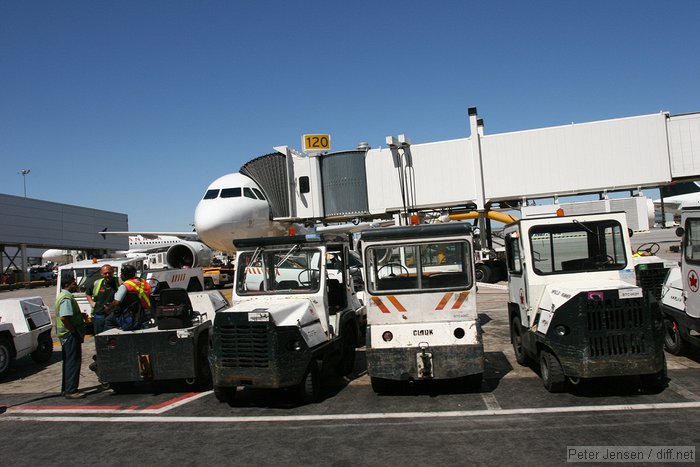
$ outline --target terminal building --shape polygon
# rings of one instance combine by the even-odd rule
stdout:
[[[128,237],[100,236],[102,230],[117,231],[128,231],[128,218],[125,214],[4,194],[0,194],[0,219],[2,226],[0,230],[0,273],[7,278],[8,273],[22,272],[21,280],[26,282],[32,279],[28,275],[29,260],[28,249],[51,249],[87,251],[90,255],[98,257],[104,256],[108,251],[128,250]]]

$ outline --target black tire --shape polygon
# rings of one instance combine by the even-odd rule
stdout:
[[[35,363],[40,364],[48,362],[51,358],[53,354],[53,341],[51,337],[51,333],[52,332],[48,331],[38,336],[37,349],[29,355]]]
[[[480,263],[475,266],[475,278],[477,282],[490,283],[492,274],[491,268],[487,264]]]
[[[682,355],[687,349],[687,345],[682,336],[679,328],[676,322],[669,317],[664,317],[664,347],[671,355]]]
[[[237,389],[236,387],[230,387],[214,386],[214,392],[215,396],[220,402],[231,403],[235,400],[236,393]]]
[[[208,342],[208,334],[201,334],[198,341],[197,364],[197,376],[195,379],[194,385],[198,388],[206,388],[212,383],[212,376],[211,369],[209,365],[208,354],[209,349]]]
[[[523,329],[520,318],[519,316],[515,316],[511,323],[511,340],[515,356],[517,363],[523,366],[528,366],[533,363],[532,359],[527,354],[523,346]]]
[[[15,359],[14,352],[11,342],[8,338],[3,336],[4,337],[0,337],[0,378],[4,378],[8,374],[11,367]]]
[[[338,376],[346,376],[352,373],[355,365],[356,353],[356,332],[351,324],[345,326],[341,335],[342,342],[341,345],[341,358],[337,365],[334,368],[334,373]]]
[[[320,372],[318,364],[316,360],[312,359],[298,387],[298,397],[300,402],[305,404],[318,402],[320,398]]]
[[[540,363],[541,377],[545,388],[551,393],[556,393],[563,392],[566,386],[566,377],[560,363],[556,357],[556,356],[547,350],[542,350],[540,353]]]
[[[395,381],[376,377],[370,377],[371,385],[374,392],[381,395],[390,393],[394,391],[397,383]]]

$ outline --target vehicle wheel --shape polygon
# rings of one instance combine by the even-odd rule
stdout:
[[[214,392],[215,396],[220,402],[231,403],[235,400],[236,393],[237,389],[236,387],[228,387],[214,386]]]
[[[396,383],[395,381],[376,377],[370,377],[371,385],[374,392],[381,395],[391,393],[395,389]]]
[[[208,334],[204,334],[199,337],[198,345],[197,370],[197,376],[194,385],[198,388],[206,388],[212,383],[212,375],[208,358]]]
[[[673,355],[680,355],[684,353],[686,349],[686,344],[682,337],[680,330],[676,322],[672,319],[668,317],[664,317],[664,346],[666,350]]]
[[[477,282],[489,283],[491,279],[491,273],[492,273],[491,269],[488,265],[479,263],[475,267],[475,278]]]
[[[298,394],[300,402],[305,403],[310,403],[317,402],[320,398],[320,373],[317,361],[312,359],[298,388]]]
[[[14,360],[14,354],[13,349],[11,343],[9,339],[5,337],[0,337],[0,379],[7,375]]]
[[[547,350],[542,350],[540,353],[540,363],[541,377],[545,388],[552,393],[556,393],[564,391],[566,383],[566,377],[559,361],[552,353]]]
[[[341,336],[342,341],[341,348],[341,353],[342,353],[340,361],[334,368],[334,373],[338,376],[346,376],[352,373],[355,365],[356,351],[356,333],[354,329],[351,325],[346,325]]]
[[[523,346],[523,330],[520,318],[519,316],[515,316],[511,323],[511,339],[516,360],[521,366],[528,366],[532,364],[532,360],[527,354]]]
[[[50,360],[53,354],[53,341],[51,337],[51,331],[42,334],[38,336],[38,345],[36,350],[30,354],[31,357],[34,362],[40,364],[44,363]]]

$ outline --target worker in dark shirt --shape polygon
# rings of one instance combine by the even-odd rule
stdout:
[[[100,272],[101,278],[96,280],[86,291],[86,297],[92,308],[92,316],[94,332],[95,335],[105,330],[105,320],[110,312],[106,308],[107,305],[111,304],[114,299],[115,294],[119,287],[118,279],[113,274],[113,267],[107,264],[101,267]]]

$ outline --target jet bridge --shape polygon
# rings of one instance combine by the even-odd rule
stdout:
[[[397,213],[436,210],[483,210],[498,204],[510,206],[531,199],[657,187],[678,180],[700,178],[700,113],[673,116],[663,113],[489,135],[484,134],[483,120],[478,117],[476,108],[469,108],[471,136],[466,138],[418,144],[412,144],[406,136],[387,137],[387,147],[308,156],[285,146],[275,148],[286,160],[286,209],[272,216],[277,220],[294,221],[335,221],[389,217]]]

